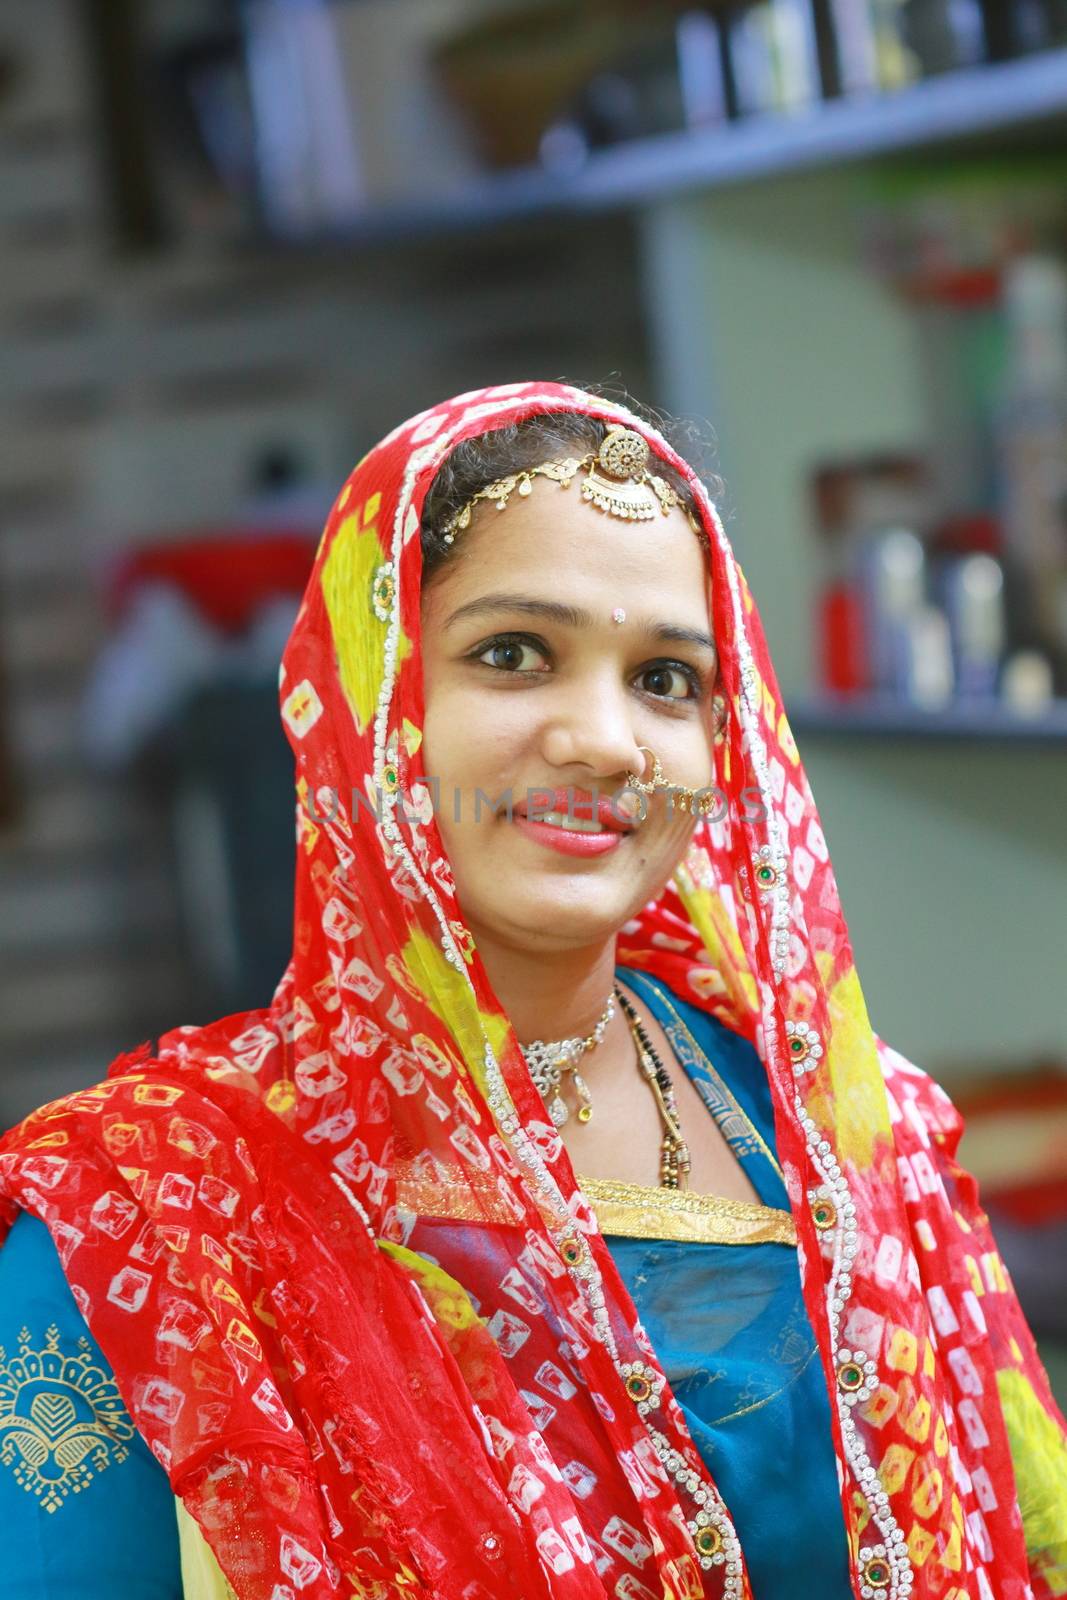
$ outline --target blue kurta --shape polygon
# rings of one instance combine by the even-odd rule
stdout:
[[[6,1600],[180,1600],[182,1589],[175,1504],[167,1476],[135,1429],[102,1354],[76,1304],[45,1223],[23,1212],[16,1220],[0,1252],[0,1530],[0,1592]]]
[[[610,1248],[702,1453],[730,1510],[749,1564],[755,1600],[848,1600],[851,1591],[825,1381],[801,1295],[795,1248],[783,1243],[725,1244],[616,1236],[605,1224]],[[179,1600],[183,1593],[173,1497],[166,1475],[135,1430],[100,1351],[81,1316],[45,1224],[23,1213],[0,1251],[0,1528],[0,1589],[6,1600]],[[621,967],[617,975],[637,991],[665,1029],[678,1058],[725,1134],[765,1207],[789,1210],[775,1151],[770,1095],[762,1065],[749,1043],[645,974]]]
[[[795,1247],[780,1243],[715,1244],[610,1237],[610,1247],[698,1447],[730,1511],[748,1564],[755,1600],[845,1600],[852,1595],[827,1388],[812,1328],[803,1304]],[[665,1030],[678,1059],[713,1114],[765,1206],[790,1209],[776,1153],[770,1092],[762,1062],[749,1042],[643,973],[620,967],[618,977],[640,995]]]

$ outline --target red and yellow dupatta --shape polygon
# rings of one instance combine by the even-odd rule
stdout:
[[[702,821],[672,882],[619,936],[619,960],[652,972],[754,1042],[773,1090],[778,1148],[797,1225],[803,1290],[829,1389],[856,1595],[904,1600],[1023,1600],[1067,1592],[1064,1427],[970,1181],[954,1161],[961,1123],[941,1091],[872,1033],[816,808],[787,722],[755,606],[706,491],[652,428],[617,406],[562,385],[516,384],[456,397],[398,427],[355,468],[333,507],[280,672],[281,713],[295,754],[298,836],[292,957],[269,1007],[166,1033],[157,1046],[118,1059],[103,1082],[37,1110],[0,1143],[0,1229],[23,1207],[47,1223],[74,1293],[139,1427],[241,1600],[426,1595],[450,1600],[746,1597],[751,1590],[729,1512],[695,1449],[466,929],[423,780],[419,512],[435,471],[456,442],[536,412],[570,410],[628,423],[691,479],[710,540],[710,605],[729,717],[714,747],[716,783],[731,801],[726,821]],[[480,1261],[478,1307],[455,1274],[406,1247],[421,1193],[447,1191],[462,1205]]]

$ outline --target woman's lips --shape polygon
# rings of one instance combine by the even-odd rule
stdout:
[[[578,856],[595,856],[612,851],[620,845],[626,834],[616,830],[595,833],[570,829],[554,824],[533,820],[521,813],[513,813],[513,824],[530,838],[561,853]]]

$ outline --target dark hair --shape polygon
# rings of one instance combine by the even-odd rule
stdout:
[[[599,418],[577,412],[562,411],[536,414],[516,423],[508,423],[459,444],[444,460],[432,483],[424,504],[421,522],[424,585],[462,545],[462,535],[453,546],[445,543],[443,533],[449,522],[478,491],[501,478],[554,459],[570,456],[583,456],[597,450],[610,424]],[[659,459],[654,469],[678,494],[685,509],[696,516],[694,496],[684,477],[671,464]],[[649,420],[663,433],[679,431],[672,420],[650,415]],[[630,410],[640,409],[627,400]],[[719,480],[712,480],[716,492]]]

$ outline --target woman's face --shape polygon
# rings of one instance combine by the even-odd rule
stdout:
[[[536,480],[529,496],[513,495],[503,513],[482,501],[450,560],[424,589],[422,608],[425,709],[423,751],[425,775],[438,780],[438,825],[451,863],[465,920],[472,933],[529,952],[585,946],[610,937],[665,885],[690,839],[695,821],[661,792],[646,801],[647,816],[604,852],[581,854],[558,848],[567,842],[552,821],[532,826],[522,810],[549,807],[545,790],[569,789],[575,817],[594,790],[608,800],[625,787],[627,773],[652,777],[646,745],[660,758],[665,781],[698,790],[713,783],[711,706],[716,664],[707,605],[706,555],[682,510],[646,522],[627,522],[608,515],[550,481]],[[642,804],[629,792],[615,804],[619,813]]]

